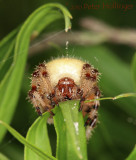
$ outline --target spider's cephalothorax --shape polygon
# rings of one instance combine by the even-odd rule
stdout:
[[[99,77],[99,73],[97,69],[93,69],[95,68],[89,64],[77,59],[71,58],[59,58],[61,59],[56,59],[51,61],[47,63],[43,63],[38,65],[32,75],[31,89],[29,92],[29,98],[39,115],[42,115],[42,113],[47,111],[51,113],[53,116],[53,112],[50,110],[55,107],[54,106],[58,104],[58,102],[63,101],[76,99],[80,99],[80,106],[79,111],[81,111],[82,109],[83,116],[87,115],[88,117],[85,123],[85,126],[89,126],[92,128],[94,128],[96,124],[97,120],[97,112],[99,104],[99,101],[94,101],[86,103],[83,101],[87,101],[92,99],[96,99],[100,97],[100,91],[98,87],[97,81]]]

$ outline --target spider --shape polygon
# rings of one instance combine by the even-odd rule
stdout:
[[[84,101],[95,99],[99,98],[101,94],[98,85],[99,71],[91,65],[81,60],[73,58],[64,57],[62,58],[55,59],[47,63],[42,63],[38,65],[32,75],[31,84],[31,89],[28,94],[28,96],[31,102],[34,106],[38,114],[41,115],[45,112],[49,112],[53,117],[54,113],[51,111],[59,102],[69,100],[74,100],[78,99],[80,100],[80,104],[79,111],[82,111],[83,117],[87,116],[88,117],[85,123],[85,126],[89,126],[93,129],[95,127],[97,120],[97,112],[99,105],[99,101],[94,101],[85,103]]]

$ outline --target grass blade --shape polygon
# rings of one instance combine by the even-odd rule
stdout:
[[[128,157],[128,158],[125,159],[127,160],[135,160],[136,158],[136,145],[133,150]]]
[[[81,112],[78,111],[79,105],[79,101],[75,101],[75,100],[73,101],[68,101],[59,103],[59,106],[54,109],[55,110],[54,123],[57,134],[57,158],[60,160],[70,160],[72,159],[77,160],[82,159],[86,160],[87,158],[87,153],[86,140],[84,122],[83,117]]]
[[[9,46],[12,41],[13,40],[14,40],[19,30],[19,26],[18,28],[14,30],[10,33],[3,39],[0,41],[0,62],[1,64],[2,60],[6,60],[4,58],[6,57],[4,57],[6,54]]]
[[[0,88],[0,94],[1,98],[0,105],[0,120],[1,120],[9,124],[11,120],[15,110],[15,106],[16,106],[19,95],[20,88],[23,76],[26,61],[30,38],[34,31],[36,31],[39,33],[48,25],[52,22],[56,20],[54,14],[52,14],[52,12],[55,8],[59,8],[65,16],[64,15],[65,20],[70,14],[63,6],[57,3],[51,3],[44,5],[31,14],[25,22],[17,35],[14,53],[14,57],[13,62],[11,66],[4,79],[2,80]],[[0,133],[0,142],[4,136],[6,131],[5,128],[0,128],[1,132]],[[70,24],[67,20],[67,27],[71,25]],[[44,19],[46,16],[46,21],[40,23]],[[60,13],[57,9],[56,11],[58,11],[59,17],[56,18],[60,18]],[[51,20],[48,20],[48,16],[49,16]],[[51,12],[52,17],[50,15]],[[41,26],[38,25],[41,24]],[[10,99],[10,104],[9,102]],[[4,116],[7,115],[9,116]]]
[[[45,113],[45,114],[38,118],[32,125],[29,129],[28,134],[27,132],[26,140],[40,149],[44,151],[50,155],[52,155],[51,148],[48,135],[47,128],[47,122],[46,124],[48,117],[49,119],[50,114],[49,113]],[[41,160],[43,159],[36,154],[34,154],[32,150],[25,146],[25,155],[24,159],[26,160],[35,159]]]
[[[26,140],[22,135],[21,135],[14,129],[4,122],[2,121],[0,121],[0,125],[1,124],[5,127],[6,127],[9,132],[21,143],[28,147],[38,155],[42,158],[45,159],[49,158],[51,160],[56,160],[56,158],[47,154],[40,149],[35,146],[27,141]]]
[[[121,94],[114,97],[107,97],[94,99],[86,101],[84,102],[86,103],[98,100],[100,101],[103,100],[116,100],[121,98],[132,97],[136,97],[136,93],[123,93],[125,94]]]
[[[0,154],[0,160],[9,160],[6,156],[1,153]]]

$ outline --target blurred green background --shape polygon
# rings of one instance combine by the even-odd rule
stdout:
[[[134,0],[116,0],[117,4],[121,4],[121,6],[131,5],[131,8],[124,12],[123,8],[116,8],[112,6],[103,8],[103,4],[112,5],[116,1],[96,0],[81,1],[61,0],[59,2],[68,8],[73,17],[72,24],[72,30],[68,33],[64,33],[64,20],[51,24],[31,45],[37,44],[36,48],[38,48],[43,39],[48,46],[36,52],[32,51],[28,54],[28,58],[20,95],[15,113],[11,125],[24,136],[26,135],[28,129],[36,118],[38,117],[31,105],[26,99],[28,91],[30,87],[30,80],[29,78],[34,69],[35,65],[39,64],[39,62],[47,61],[51,59],[51,57],[56,57],[68,54],[88,61],[96,67],[102,74],[99,84],[103,97],[111,96],[115,96],[122,93],[131,92],[135,91],[131,70],[131,64],[135,51],[136,42],[133,40],[136,35],[135,31],[136,27],[136,23],[135,19],[136,13],[136,4]],[[127,157],[136,143],[136,98],[125,98],[115,101],[102,101],[99,110],[99,122],[94,132],[92,137],[88,143],[88,159],[99,160],[121,160]],[[16,0],[8,1],[0,0],[0,39],[1,39],[18,26],[37,8],[43,4],[50,2],[58,2],[54,0],[50,1],[22,0],[18,1]],[[0,146],[0,151],[12,160],[23,160],[23,146],[18,142],[8,133],[7,133],[3,142]],[[89,29],[82,24],[80,20],[88,17],[87,21],[93,18],[108,25],[101,27],[102,23],[95,25]],[[50,139],[54,154],[55,156],[56,138],[56,134],[53,126],[48,126]],[[125,37],[124,35],[123,41],[126,38],[125,42],[116,41],[116,39],[123,28]],[[100,9],[90,9],[84,8],[84,5],[90,5],[100,5]],[[114,30],[110,30],[109,25],[116,30],[118,30],[117,35],[114,34]],[[106,29],[101,31],[96,29],[98,26]],[[69,41],[68,49],[66,49],[66,41]],[[107,31],[109,31],[110,38],[107,38]],[[47,38],[46,34],[50,34],[49,38]],[[58,42],[54,41],[56,37]],[[128,28],[130,32],[127,32]]]

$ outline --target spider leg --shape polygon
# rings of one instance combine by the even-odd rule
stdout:
[[[89,109],[91,110],[88,110],[88,117],[85,123],[85,126],[89,125],[90,127],[94,128],[96,124],[97,120],[97,112],[99,104],[97,101],[95,101],[93,106],[91,105]]]
[[[89,106],[92,107],[88,109],[90,109],[88,112],[88,117],[85,123],[85,126],[89,125],[90,127],[94,128],[96,124],[97,120],[97,112],[99,105],[99,101],[97,100],[95,100],[93,106]],[[94,87],[95,97],[93,98],[98,99],[100,95],[100,91],[99,91],[98,87]]]
[[[92,88],[97,85],[98,71],[95,69],[89,64],[84,64],[82,69],[81,76],[81,82],[80,87],[82,91],[81,93],[80,106],[79,111],[81,111],[82,110],[84,105],[84,100],[85,102],[86,98],[92,94],[93,94],[93,92]]]
[[[41,113],[40,107],[35,107],[37,112],[39,116],[42,116],[42,111]]]
[[[86,136],[89,141],[90,136],[91,138],[92,131],[95,127],[97,123],[98,119],[97,121],[98,113],[99,102],[97,99],[95,102],[94,100],[94,105],[91,106],[91,108],[88,108],[91,110],[88,110],[88,117],[85,123],[86,129]],[[99,98],[100,97],[96,96],[95,99]]]
[[[51,94],[47,97],[51,102],[51,106],[55,107],[55,105],[58,105],[58,101],[55,96],[55,91],[53,90]]]
[[[84,125],[85,127],[86,125],[86,135],[87,139],[89,139],[92,131],[95,126],[96,126],[97,120],[97,116],[98,112],[97,112],[99,104],[99,101],[92,101],[86,103],[83,101],[86,101],[99,98],[100,96],[100,91],[97,85],[97,81],[99,77],[97,76],[99,75],[98,70],[94,69],[90,64],[84,64],[83,67],[81,74],[81,81],[80,88],[81,88],[83,93],[82,93],[80,102],[80,106],[79,111],[83,110],[82,111],[84,117],[85,116],[87,115],[88,117]]]
[[[55,115],[54,114],[51,110],[52,108],[51,101],[48,97],[49,94],[51,94],[52,88],[50,81],[50,78],[46,68],[45,63],[41,63],[43,64],[39,64],[35,71],[33,72],[32,76],[32,80],[31,84],[32,88],[29,92],[29,98],[32,103],[34,106],[36,110],[39,115],[42,115],[42,113],[48,111],[51,115]]]
[[[55,114],[51,111],[48,112],[53,116],[55,116]]]
[[[85,95],[84,97],[81,97],[79,104],[80,108],[79,106],[79,112],[82,111],[85,99]]]
[[[97,118],[96,114],[93,118],[94,119],[92,119],[88,117],[84,125],[84,126],[88,126],[88,125],[93,128],[94,127],[95,127],[97,119]]]
[[[34,105],[35,108],[39,116],[40,115],[41,116],[44,111],[49,111],[47,110],[51,111],[49,110],[50,106],[46,104],[48,103],[46,102],[44,97],[43,99],[43,96],[40,95],[38,91],[34,91],[33,94],[33,98],[31,100]]]
[[[35,92],[37,92],[37,88],[33,83],[32,88],[29,92],[28,95],[28,97],[34,106],[36,110],[36,111],[38,114],[38,115],[42,116],[42,112],[40,106],[39,108],[39,103],[37,103],[36,99],[37,95],[35,95]],[[36,96],[36,97],[35,98],[35,96]]]
[[[58,101],[56,97],[54,96],[51,100],[51,104],[54,108],[56,104],[58,107]]]

